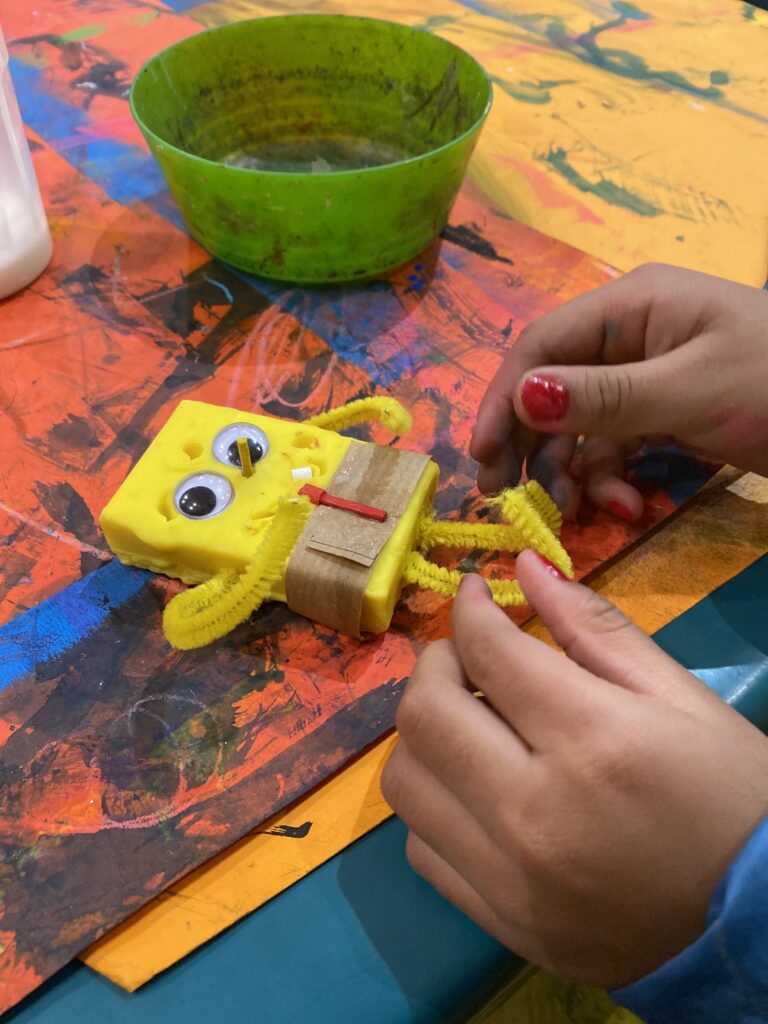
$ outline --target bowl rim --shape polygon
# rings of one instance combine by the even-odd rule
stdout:
[[[436,156],[469,138],[481,128],[490,113],[494,98],[493,80],[483,66],[471,53],[454,43],[423,28],[388,19],[333,13],[296,13],[238,20],[197,32],[165,47],[144,62],[134,77],[129,92],[129,106],[133,117],[145,137],[149,136],[161,147],[207,167],[225,168],[229,171],[240,174],[266,176],[281,180],[296,179],[326,181],[352,175],[363,175],[391,168],[405,167]],[[283,171],[254,168],[233,167],[222,162],[203,157],[170,143],[148,127],[136,110],[135,91],[140,78],[150,66],[172,51],[203,35],[232,31],[245,25],[263,24],[264,22],[317,21],[323,19],[394,26],[414,33],[420,33],[438,41],[467,58],[478,68],[487,86],[487,97],[482,111],[469,127],[450,141],[423,153],[405,159],[363,168],[314,172],[300,171]]]

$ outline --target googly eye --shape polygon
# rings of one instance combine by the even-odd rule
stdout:
[[[229,481],[223,476],[213,473],[200,473],[188,477],[177,487],[174,497],[174,504],[179,513],[190,519],[207,519],[218,515],[228,507],[233,497],[233,489]]]
[[[213,454],[218,461],[224,464],[241,468],[241,462],[237,442],[241,438],[245,438],[247,442],[253,464],[264,458],[269,448],[269,442],[264,432],[254,425],[245,423],[235,423],[224,428],[214,437],[213,448]]]

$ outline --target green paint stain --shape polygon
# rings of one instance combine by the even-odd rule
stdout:
[[[134,20],[134,24],[140,25],[144,25],[155,19],[159,14],[161,12],[154,10],[149,10],[151,11],[144,12],[138,15]]]
[[[730,83],[730,77],[726,71],[722,70],[715,70],[710,73],[710,82],[714,85],[722,85]]]
[[[435,15],[427,18],[421,27],[428,31],[432,31],[451,23],[457,20],[453,15]]]
[[[751,4],[746,2],[742,4],[742,15],[744,19],[749,20],[755,20],[755,11]]]
[[[577,59],[618,76],[638,81],[661,82],[696,96],[712,100],[723,99],[723,92],[714,84],[700,87],[675,70],[651,68],[645,60],[628,50],[616,48],[601,48],[597,39],[601,33],[624,25],[628,16],[636,20],[646,20],[641,11],[631,16],[619,12],[616,18],[598,25],[578,36],[569,35],[562,17],[554,17],[545,30],[545,36],[553,46],[571,54]]]
[[[640,10],[634,3],[626,2],[626,0],[614,0],[613,5],[614,10],[620,15],[625,18],[629,18],[633,20],[648,20],[651,16]]]
[[[542,159],[557,173],[576,188],[583,192],[596,195],[611,205],[622,207],[645,217],[657,216],[662,211],[639,196],[603,177],[597,182],[591,182],[577,171],[568,161],[566,151],[560,147],[552,150]]]
[[[65,42],[71,42],[94,37],[103,33],[106,29],[106,25],[95,24],[93,25],[86,25],[70,31],[59,36],[59,39]]]
[[[504,92],[511,97],[521,102],[541,105],[552,101],[551,89],[561,85],[573,84],[573,80],[558,80],[533,82],[529,81],[511,82],[492,76],[492,81]]]

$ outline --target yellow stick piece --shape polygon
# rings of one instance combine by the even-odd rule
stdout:
[[[253,464],[251,458],[249,446],[247,438],[237,438],[237,448],[240,460],[241,470],[244,477],[249,478],[253,475]]]

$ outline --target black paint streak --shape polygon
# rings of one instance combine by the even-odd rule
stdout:
[[[97,548],[103,548],[103,539],[87,504],[70,483],[64,482],[50,484],[40,481],[35,485],[35,494],[40,503],[51,518],[64,532],[71,534],[90,546]],[[82,575],[87,575],[103,564],[97,556],[88,552],[81,552],[80,565]]]
[[[237,355],[247,340],[248,332],[237,329],[241,324],[268,309],[272,304],[270,300],[250,284],[242,280],[221,264],[212,262],[198,269],[186,279],[182,287],[170,291],[166,288],[143,298],[144,307],[184,339],[196,330],[202,340],[194,344],[188,342],[183,345],[172,370],[144,403],[136,410],[111,443],[105,447],[93,464],[93,469],[97,470],[104,466],[116,452],[128,451],[136,454],[139,438],[147,442],[146,430],[157,413],[171,399],[179,400],[182,395],[213,376],[218,368]],[[220,284],[224,284],[233,299],[229,309],[212,329],[205,333],[194,315],[195,306],[200,303],[209,307],[221,305],[222,291]]]
[[[67,419],[56,424],[49,433],[49,440],[54,451],[61,447],[79,450],[99,447],[99,440],[94,435],[91,423],[85,418],[69,412]]]
[[[127,99],[130,85],[125,76],[127,65],[121,61],[111,60],[96,63],[72,80],[72,87],[88,91],[84,106],[87,110],[95,95],[101,95],[115,97],[121,99]]]
[[[279,825],[262,831],[258,830],[253,833],[255,835],[268,835],[279,836],[288,838],[301,839],[305,838],[309,833],[313,823],[309,820],[299,826]]]
[[[514,266],[514,261],[499,254],[493,245],[469,225],[460,225],[456,226],[448,225],[442,232],[442,238],[462,248],[486,259]]]

